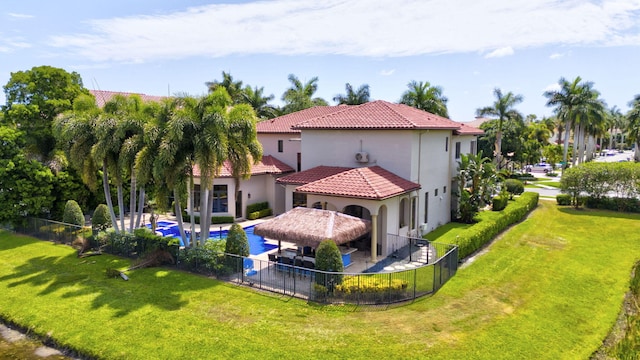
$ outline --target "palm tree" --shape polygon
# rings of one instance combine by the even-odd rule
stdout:
[[[232,100],[224,88],[219,88],[209,95],[198,100],[195,113],[196,132],[194,136],[194,159],[200,170],[201,198],[200,229],[202,236],[208,236],[210,229],[214,197],[213,181],[225,159],[227,155],[227,132],[228,126],[226,116],[227,108],[232,105]]]
[[[583,128],[589,117],[600,116],[596,114],[602,112],[603,107],[603,103],[599,98],[599,93],[593,89],[593,82],[582,82],[581,77],[576,77],[571,83],[562,77],[559,81],[560,89],[547,91],[543,95],[548,98],[547,106],[555,106],[555,112],[565,125],[565,133],[563,157],[563,163],[567,165],[567,158],[569,138],[569,129],[574,128],[574,154],[578,147],[580,136],[584,136]],[[575,155],[571,157],[575,160]]]
[[[227,92],[232,99],[233,103],[241,103],[243,100],[243,95],[244,91],[242,81],[234,81],[230,73],[223,72],[222,73],[222,81],[219,82],[216,80],[209,82],[205,82],[205,84],[208,88],[210,93],[214,92],[216,90],[221,87],[226,89]]]
[[[629,103],[630,109],[626,116],[627,120],[627,133],[629,140],[633,141],[635,145],[634,157],[635,161],[640,161],[640,93],[639,95],[635,95],[634,99]]]
[[[192,229],[191,244],[189,244],[184,228],[182,213],[182,197],[189,191],[193,194],[192,168],[195,162],[194,156],[194,140],[197,133],[197,117],[196,112],[197,100],[188,96],[180,96],[165,102],[157,117],[160,126],[159,143],[157,147],[157,154],[153,162],[153,177],[158,193],[158,199],[163,200],[168,198],[171,193],[174,199],[174,210],[178,224],[180,235],[185,245],[192,245],[196,242],[195,233],[194,208],[191,202]]]
[[[277,109],[273,106],[267,103],[274,99],[274,95],[265,96],[263,95],[264,91],[263,87],[257,88],[259,87],[252,88],[249,86],[247,86],[242,94],[243,98],[242,102],[251,105],[255,112],[257,116],[261,119],[271,119],[277,117]]]
[[[314,77],[304,84],[294,75],[290,74],[287,79],[292,83],[291,87],[284,92],[282,99],[285,103],[282,113],[287,114],[302,110],[316,106],[327,106],[328,104],[323,98],[314,98],[313,96],[317,90],[318,84],[318,77]]]
[[[237,202],[240,189],[240,179],[248,179],[251,174],[251,163],[256,164],[262,159],[262,146],[257,139],[256,122],[255,114],[252,108],[243,104],[234,106],[227,114],[228,118],[227,147],[227,159],[230,165],[235,187],[235,198]]]
[[[447,98],[443,96],[443,89],[439,86],[433,86],[428,82],[422,82],[410,81],[407,86],[410,88],[401,95],[400,103],[444,117],[448,117]]]
[[[354,105],[358,105],[366,103],[370,101],[369,85],[365,84],[361,86],[356,90],[354,91],[352,86],[348,83],[345,84],[346,94],[344,95],[340,94],[335,96],[333,99],[335,101],[339,104]]]
[[[102,130],[104,126],[100,125],[101,111],[95,104],[95,98],[90,95],[81,95],[74,101],[74,110],[66,112],[54,120],[53,132],[59,144],[65,151],[71,166],[77,169],[83,182],[92,190],[96,190],[96,175],[100,166],[102,170],[103,189],[111,217],[112,225],[115,231],[119,233],[119,230],[111,198],[108,176],[108,159],[105,155],[102,158],[95,156],[95,149],[98,142],[98,128]]]
[[[482,116],[488,115],[497,117],[498,125],[496,135],[494,155],[498,169],[500,169],[502,165],[502,138],[503,124],[507,121],[522,123],[523,121],[523,115],[513,108],[524,100],[523,99],[522,95],[515,95],[511,92],[503,94],[500,88],[495,88],[494,93],[496,100],[492,106],[477,109],[477,115]]]

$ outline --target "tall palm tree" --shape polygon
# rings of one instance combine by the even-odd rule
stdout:
[[[256,118],[252,108],[244,104],[234,106],[227,112],[228,121],[227,144],[227,159],[230,165],[235,187],[235,198],[237,202],[240,189],[240,179],[248,179],[251,174],[251,165],[256,164],[262,159],[262,146],[257,138],[256,122]]]
[[[99,121],[102,111],[96,106],[94,97],[90,95],[80,95],[74,103],[74,109],[66,112],[54,120],[53,132],[59,145],[64,149],[71,166],[77,169],[84,184],[92,190],[96,190],[96,176],[98,169],[102,167],[102,177],[103,189],[111,217],[112,225],[115,231],[119,232],[110,192],[108,176],[108,159],[105,154],[102,158],[95,156],[95,148],[98,142],[98,133],[104,128]]]
[[[232,100],[224,88],[219,88],[205,97],[199,99],[196,108],[196,115],[195,122],[197,131],[194,137],[194,159],[200,170],[201,203],[200,230],[205,241],[210,231],[214,197],[213,181],[225,159],[227,155],[227,133],[228,125],[226,116],[227,108],[232,105]]]
[[[522,123],[523,121],[523,115],[513,108],[524,100],[522,95],[515,95],[511,92],[503,94],[501,89],[495,87],[494,92],[496,99],[492,106],[477,109],[476,113],[480,116],[485,116],[487,115],[496,117],[498,121],[498,125],[496,135],[494,155],[498,169],[502,168],[502,134],[504,123],[508,121]]]
[[[370,96],[369,85],[365,84],[360,86],[355,92],[353,88],[350,83],[345,83],[346,94],[341,94],[337,95],[332,99],[339,104],[354,105],[358,105],[366,103],[370,101]]]
[[[629,140],[633,141],[635,145],[634,158],[636,162],[640,160],[640,93],[639,95],[635,95],[634,99],[628,104],[632,109],[625,115],[628,121],[626,130]]]
[[[277,110],[274,106],[269,104],[269,101],[272,101],[274,99],[274,95],[264,96],[264,87],[257,88],[259,87],[252,88],[249,86],[247,86],[242,94],[243,98],[242,102],[251,105],[259,119],[271,119],[277,117]]]
[[[161,200],[168,198],[171,193],[174,199],[174,210],[178,224],[180,235],[185,245],[193,245],[195,241],[195,223],[193,215],[193,204],[191,204],[192,214],[192,229],[191,244],[189,244],[184,228],[182,213],[182,198],[189,190],[193,194],[192,170],[195,162],[194,153],[194,140],[197,133],[197,117],[196,113],[197,99],[187,96],[179,96],[163,103],[163,108],[158,114],[157,121],[163,126],[159,128],[160,132],[157,153],[153,162],[153,178],[160,196],[157,197]]]
[[[318,86],[318,77],[314,77],[307,82],[303,84],[295,75],[291,74],[287,77],[291,84],[291,87],[284,92],[282,99],[285,103],[282,113],[287,114],[302,110],[316,106],[327,106],[328,104],[323,98],[314,98],[313,96],[317,90]]]
[[[578,75],[571,83],[562,77],[559,81],[560,89],[546,91],[543,96],[548,97],[547,106],[555,106],[555,114],[565,123],[565,133],[563,157],[563,163],[567,165],[567,160],[569,137],[570,130],[573,126],[574,140],[574,154],[578,148],[580,136],[584,136],[582,128],[590,116],[594,116],[603,109],[603,103],[599,98],[599,93],[593,89],[593,82],[582,82],[582,80]],[[577,156],[571,156],[575,160]]]
[[[407,86],[410,88],[401,95],[400,103],[444,117],[448,117],[448,110],[446,104],[448,100],[443,94],[443,89],[439,86],[433,86],[428,82],[422,82],[410,81]]]

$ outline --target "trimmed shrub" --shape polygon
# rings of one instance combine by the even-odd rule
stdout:
[[[510,202],[504,210],[494,219],[481,221],[473,225],[458,235],[453,245],[457,245],[459,249],[459,259],[465,258],[493,239],[496,235],[505,229],[510,225],[520,221],[533,209],[537,206],[540,194],[532,192],[524,192],[521,196]]]
[[[237,255],[246,257],[249,256],[249,245],[247,236],[243,228],[238,224],[233,224],[228,232],[225,249],[225,253]]]
[[[513,195],[519,195],[523,193],[524,191],[524,185],[522,181],[515,179],[507,179],[504,183],[506,190],[510,195],[510,199],[513,199]]]
[[[104,231],[110,227],[111,227],[111,221],[108,208],[106,204],[99,204],[96,208],[93,214],[92,219],[92,227],[94,234],[100,231]]]
[[[564,206],[571,205],[571,202],[572,198],[570,194],[560,194],[556,195],[556,200],[558,205],[562,205]]]
[[[316,270],[331,272],[336,272],[340,273],[344,271],[344,267],[340,251],[334,241],[330,239],[326,239],[321,242],[316,250],[315,265]],[[320,272],[316,274],[316,281],[317,283],[328,287],[331,292],[333,290],[331,285],[336,285],[342,283],[342,275],[330,274],[325,274]]]
[[[80,226],[84,226],[85,221],[83,213],[78,203],[74,200],[68,200],[66,204],[64,209],[63,222],[66,223]]]
[[[250,214],[256,212],[269,208],[269,206],[268,202],[261,202],[252,204],[246,206],[246,214]]]
[[[507,207],[508,202],[508,198],[504,196],[495,196],[492,200],[492,210],[495,211],[500,211]]]
[[[261,218],[272,215],[272,209],[266,208],[268,209],[264,209],[250,213],[247,214],[247,219],[249,220],[253,220]]]

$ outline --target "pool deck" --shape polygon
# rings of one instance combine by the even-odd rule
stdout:
[[[345,273],[384,272],[388,272],[414,268],[435,261],[437,256],[428,249],[426,256],[423,248],[416,248],[409,254],[408,252],[401,254],[380,259],[376,262],[372,262],[370,251],[356,251],[351,254],[351,264],[345,269]],[[237,222],[243,228],[250,227],[271,219],[273,216],[263,218],[254,220],[244,220],[242,219]],[[268,254],[278,253],[278,248],[256,255],[250,255],[250,258],[259,260],[268,261]],[[234,224],[212,224],[211,230],[228,230]],[[158,222],[163,221],[177,222],[175,216],[163,214],[158,217]],[[296,248],[296,244],[291,242],[281,241],[281,249]],[[264,239],[267,244],[278,245],[278,241],[267,238]],[[185,231],[191,228],[191,224],[186,217],[184,224]],[[144,224],[149,224],[149,214],[145,214],[144,220]],[[195,230],[200,232],[200,226],[196,223]],[[128,224],[128,219],[125,217],[125,223]]]

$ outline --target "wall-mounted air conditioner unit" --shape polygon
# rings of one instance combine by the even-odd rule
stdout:
[[[428,224],[426,223],[422,223],[420,226],[421,235],[423,235],[427,233],[428,231]]]
[[[368,163],[369,161],[369,157],[367,152],[359,152],[355,154],[355,159],[357,162],[364,163]]]

